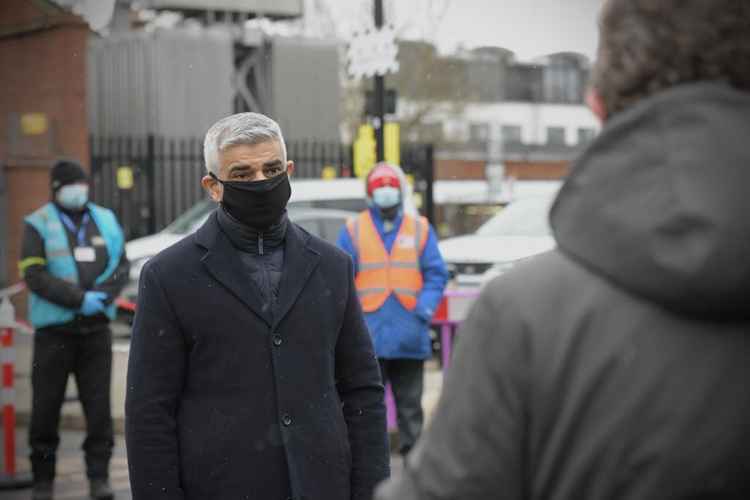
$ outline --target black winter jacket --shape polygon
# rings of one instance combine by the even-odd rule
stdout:
[[[405,473],[382,489],[377,499],[463,499],[607,500],[750,499],[750,178],[750,95],[719,84],[704,83],[679,87],[646,100],[610,120],[600,136],[577,163],[553,207],[551,218],[559,249],[526,262],[492,282],[483,293],[459,333],[459,344],[432,424],[409,458]]]

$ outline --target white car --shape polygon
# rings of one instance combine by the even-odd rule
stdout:
[[[342,179],[330,180],[306,179],[292,182],[292,194],[288,207],[289,218],[310,232],[330,242],[334,243],[340,229],[347,219],[366,208],[364,183],[359,179]],[[194,232],[202,226],[217,205],[207,197],[193,206],[164,229],[156,234],[132,240],[126,243],[126,254],[131,264],[130,281],[117,302],[122,312],[127,316],[134,310],[138,279],[143,266],[150,258]]]
[[[347,179],[325,180],[312,179],[292,181],[292,194],[288,207],[291,215],[301,215],[300,209],[332,209],[353,212],[358,212],[366,208],[364,183],[358,179]],[[143,265],[150,258],[200,228],[217,205],[207,197],[193,206],[164,229],[156,234],[132,240],[126,244],[126,253],[131,265],[130,276],[132,280],[137,280]]]
[[[459,288],[478,288],[494,277],[501,274],[523,259],[554,249],[555,244],[548,221],[549,210],[557,193],[557,188],[547,193],[516,199],[500,212],[486,222],[473,234],[443,240],[439,245],[442,254]]]

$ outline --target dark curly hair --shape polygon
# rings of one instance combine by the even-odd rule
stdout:
[[[591,83],[603,100],[608,114],[617,113],[643,98],[682,83],[711,80],[724,81],[741,90],[750,91],[750,0],[606,0],[600,19],[600,45]]]

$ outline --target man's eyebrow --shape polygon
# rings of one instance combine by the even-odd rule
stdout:
[[[280,166],[282,163],[283,162],[279,159],[274,159],[276,160],[271,160],[267,162],[264,163],[263,166],[266,167]]]
[[[232,164],[228,167],[230,171],[252,169],[252,166],[248,164],[244,163],[234,163],[236,164]]]

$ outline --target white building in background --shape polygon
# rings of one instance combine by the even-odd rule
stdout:
[[[442,136],[449,142],[485,143],[494,140],[499,140],[508,145],[523,144],[531,145],[566,146],[573,147],[588,143],[597,134],[601,127],[600,123],[587,106],[579,104],[562,104],[527,102],[497,102],[495,103],[470,103],[463,106],[461,110],[452,109],[454,105],[447,103],[433,108],[425,118],[425,122],[441,127]],[[402,110],[401,116],[409,116],[414,105],[403,101],[399,104]]]

